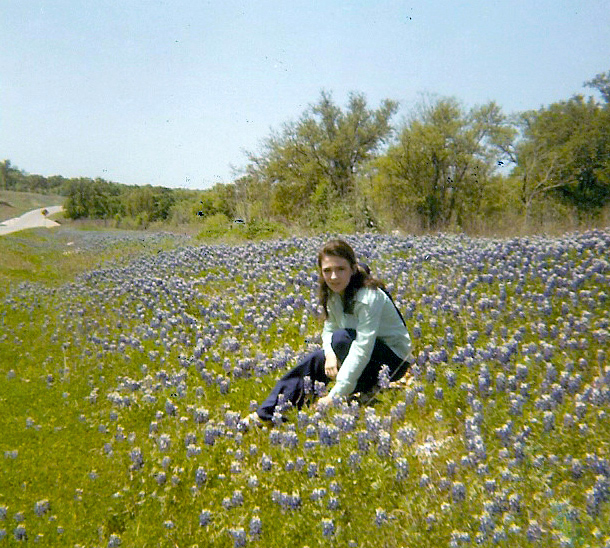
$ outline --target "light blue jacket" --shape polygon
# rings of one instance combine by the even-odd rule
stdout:
[[[344,396],[352,393],[362,372],[370,360],[376,338],[383,340],[398,357],[405,359],[411,358],[411,339],[391,300],[380,288],[360,288],[354,298],[353,314],[345,314],[341,296],[335,293],[330,294],[327,305],[328,316],[324,324],[322,335],[323,347],[325,354],[333,353],[331,343],[333,331],[350,328],[356,330],[356,340],[352,343],[348,355],[340,366],[335,385],[330,392],[330,396]]]

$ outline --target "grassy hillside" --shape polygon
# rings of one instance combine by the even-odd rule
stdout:
[[[378,276],[387,280],[412,334],[417,356],[410,386],[387,390],[365,405],[342,403],[325,413],[288,410],[289,422],[273,428],[247,430],[239,418],[266,395],[280,374],[319,341],[316,314],[314,257],[322,238],[294,238],[264,243],[192,246],[171,236],[75,231],[63,227],[46,235],[35,232],[0,240],[0,254],[26,267],[4,268],[0,292],[0,545],[14,546],[21,538],[47,546],[261,546],[431,547],[492,546],[610,546],[610,368],[607,361],[610,321],[608,303],[610,231],[492,241],[458,236],[397,237],[362,235],[349,240]]]
[[[50,195],[2,190],[0,190],[0,222],[11,218],[20,216],[24,213],[33,209],[63,204],[65,197],[56,195]]]

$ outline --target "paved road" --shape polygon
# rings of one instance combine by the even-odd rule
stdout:
[[[31,228],[42,227],[47,227],[49,228],[59,226],[59,223],[49,219],[42,214],[43,209],[47,210],[47,216],[49,216],[62,211],[64,206],[52,206],[45,208],[38,208],[28,212],[19,217],[13,218],[0,223],[0,235],[3,235]]]

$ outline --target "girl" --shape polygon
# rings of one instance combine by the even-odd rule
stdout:
[[[309,378],[312,387],[317,382],[327,384],[332,380],[336,381],[330,393],[319,400],[318,407],[328,406],[335,397],[347,396],[355,392],[366,393],[376,387],[381,367],[386,364],[389,368],[390,380],[396,380],[403,376],[412,362],[411,341],[404,321],[382,282],[370,276],[369,268],[358,264],[354,251],[348,243],[340,239],[334,239],[327,242],[318,253],[319,285],[319,299],[323,310],[324,324],[322,335],[323,348],[313,352],[304,358],[296,367],[281,378],[265,401],[246,419],[248,423],[272,420],[276,411],[280,416],[282,410],[276,410],[279,404],[289,403],[300,409],[305,401],[305,378]]]

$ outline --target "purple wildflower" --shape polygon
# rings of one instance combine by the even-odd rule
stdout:
[[[334,523],[332,519],[324,518],[322,521],[322,532],[323,536],[328,537],[334,535],[335,531],[335,527]]]

